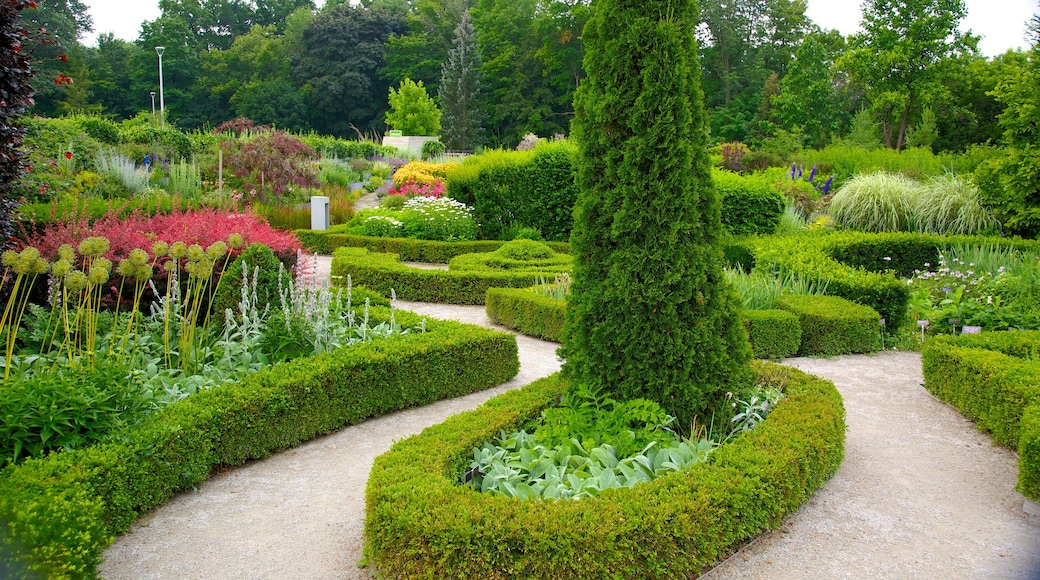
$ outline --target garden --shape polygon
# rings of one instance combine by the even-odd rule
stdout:
[[[17,236],[4,253],[0,352],[0,572],[14,576],[96,577],[105,549],[143,514],[216,474],[374,417],[488,389],[512,379],[519,371],[517,337],[506,332],[424,317],[397,307],[399,300],[484,306],[489,319],[518,333],[560,343],[561,372],[506,393],[393,445],[372,467],[365,492],[365,564],[385,577],[675,577],[701,574],[802,507],[837,471],[845,455],[846,406],[833,383],[772,362],[794,357],[921,351],[926,387],[1018,455],[1019,492],[1040,502],[1040,246],[1035,205],[1014,147],[978,146],[959,153],[868,148],[843,140],[815,149],[793,148],[787,157],[737,142],[709,143],[690,2],[659,2],[636,9],[605,1],[584,27],[585,69],[569,137],[525,138],[516,150],[486,149],[460,158],[429,142],[419,156],[367,141],[282,130],[241,119],[186,133],[145,113],[120,123],[92,114],[24,118],[25,175],[11,185],[22,202],[14,217]],[[330,198],[330,229],[309,230],[311,196]],[[332,255],[330,284],[314,283],[307,251]],[[377,198],[377,207],[354,210],[362,195]],[[639,70],[646,83],[624,81],[628,69]]]

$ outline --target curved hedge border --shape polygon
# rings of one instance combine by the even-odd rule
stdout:
[[[492,252],[508,242],[497,240],[457,242],[430,241],[405,238],[389,238],[338,233],[314,230],[295,230],[294,232],[304,247],[315,253],[329,255],[341,247],[365,248],[373,252],[397,254],[402,261],[430,263],[449,263],[450,259],[462,254]],[[559,253],[569,253],[569,244],[565,242],[543,242]]]
[[[493,322],[527,335],[554,342],[560,342],[565,315],[566,302],[538,294],[530,289],[502,288],[488,288],[485,307],[488,318]]]
[[[760,426],[715,451],[708,462],[629,489],[610,490],[595,498],[572,501],[521,501],[483,494],[458,483],[459,475],[468,467],[473,448],[537,415],[543,409],[557,400],[566,386],[558,374],[496,397],[476,410],[453,417],[395,445],[376,460],[366,490],[365,550],[383,578],[692,578],[729,553],[739,543],[781,523],[833,475],[843,459],[845,427],[843,402],[833,384],[792,369],[766,364],[756,365],[757,372],[786,376],[786,396]]]
[[[747,248],[753,255],[755,267],[782,268],[790,272],[817,278],[827,283],[827,292],[873,308],[886,320],[887,328],[894,330],[905,323],[909,293],[907,285],[895,276],[909,276],[916,270],[926,270],[925,263],[937,264],[939,248],[949,244],[964,243],[1012,246],[1022,250],[1040,250],[1040,242],[989,237],[923,235],[911,233],[870,234],[858,232],[828,232],[784,237],[776,236],[750,238],[730,243]],[[729,248],[727,256],[736,257],[741,254],[737,248]]]
[[[524,288],[537,284],[540,279],[553,279],[554,272],[465,272],[421,269],[401,264],[396,254],[371,252],[363,248],[338,248],[333,255],[331,271],[334,285],[345,285],[346,277],[350,275],[353,283],[366,286],[383,294],[389,294],[392,288],[399,299],[426,302],[479,305],[484,304],[487,291],[490,287]]]
[[[116,535],[126,531],[138,514],[164,503],[175,493],[206,479],[214,465],[239,465],[377,415],[482,390],[509,380],[519,371],[515,336],[469,325],[430,320],[425,334],[409,334],[278,365],[239,382],[194,395],[167,407],[113,442],[28,461],[0,472],[0,522],[7,522],[0,553],[13,549],[16,542],[28,548],[21,560],[46,578],[93,578],[103,551]],[[407,326],[418,326],[420,317],[398,310],[397,320]],[[388,315],[387,310],[373,308],[373,315]]]
[[[1040,501],[1040,331],[1009,331],[956,336],[937,336],[929,339],[923,347],[922,362],[926,388],[937,397],[955,407],[966,417],[974,421],[979,428],[988,432],[996,442],[1016,450],[1019,455],[1019,480],[1017,489],[1032,501]]]

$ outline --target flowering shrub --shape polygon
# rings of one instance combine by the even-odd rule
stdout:
[[[427,183],[419,184],[411,182],[405,183],[399,187],[396,187],[389,190],[389,195],[398,195],[407,198],[418,197],[418,196],[434,198],[441,198],[445,192],[444,180],[436,179],[431,183]]]
[[[409,183],[418,185],[427,184],[431,184],[446,179],[448,172],[458,167],[458,163],[454,162],[436,163],[432,163],[421,161],[411,162],[400,168],[394,173],[393,178],[395,186],[399,188]]]
[[[318,170],[313,162],[317,157],[316,153],[300,140],[277,131],[272,131],[257,135],[243,142],[231,141],[221,144],[222,148],[231,151],[226,163],[241,181],[240,185],[243,190],[255,191],[258,198],[265,201],[271,198],[280,198],[294,187],[305,188],[316,188],[320,187]]]
[[[383,208],[364,210],[358,213],[345,229],[348,233],[385,237],[404,237],[428,240],[453,241],[476,240],[477,226],[470,207],[453,199],[418,196],[406,200],[399,210]]]

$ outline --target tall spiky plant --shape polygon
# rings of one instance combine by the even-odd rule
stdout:
[[[720,407],[725,394],[749,383],[751,350],[737,315],[738,301],[724,280],[721,248],[721,201],[710,180],[706,123],[694,32],[698,22],[697,4],[691,0],[599,1],[583,33],[587,77],[576,94],[572,134],[579,144],[578,173],[579,195],[571,240],[575,263],[571,298],[568,303],[564,346],[565,372],[572,381],[587,383],[622,401],[642,397],[657,401],[687,427],[697,418],[706,423],[713,408]]]

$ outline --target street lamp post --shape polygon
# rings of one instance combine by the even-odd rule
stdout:
[[[162,61],[162,57],[165,47],[161,46],[156,46],[155,50],[158,56],[159,83],[160,105],[161,126],[164,127],[165,115],[163,84]]]
[[[154,91],[150,91],[151,101],[151,109],[153,120],[154,122],[155,106],[155,100],[156,92]]]

